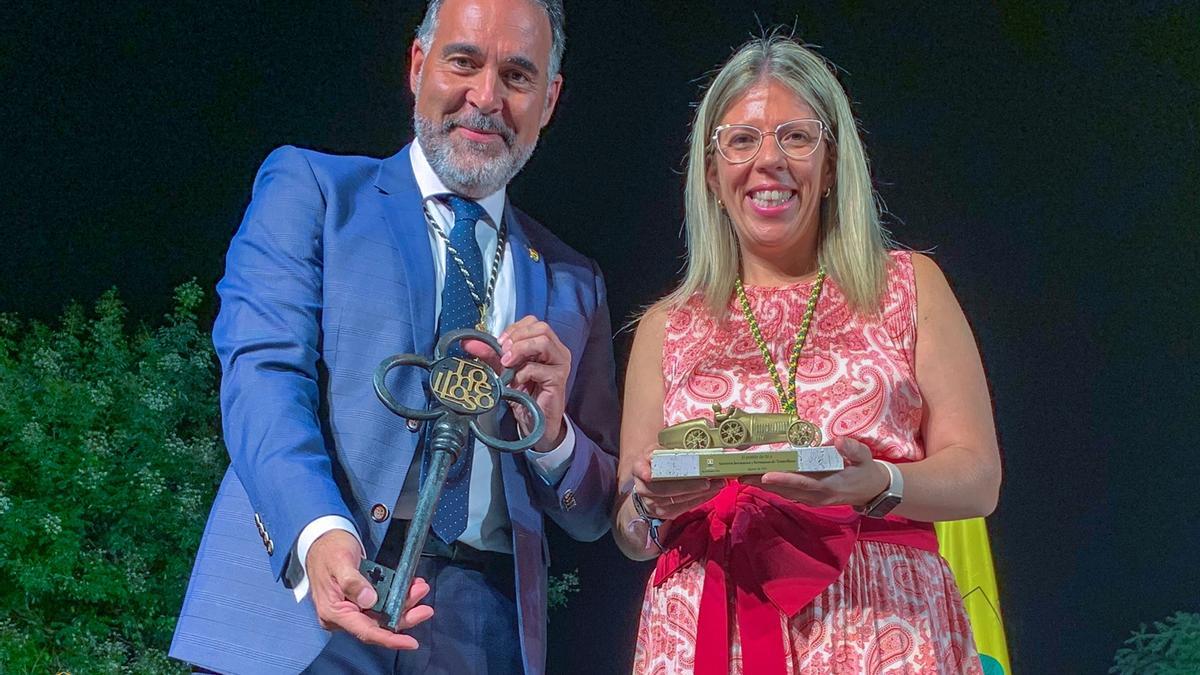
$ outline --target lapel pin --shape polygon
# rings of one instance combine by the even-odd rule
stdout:
[[[537,250],[533,248],[528,249],[530,259],[534,262],[538,262],[540,259],[540,254]]]

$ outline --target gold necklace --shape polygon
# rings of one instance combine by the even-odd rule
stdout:
[[[799,357],[807,338],[813,313],[822,290],[826,274],[824,267],[820,266],[802,318],[801,325],[797,333],[788,364],[788,388],[781,382],[778,370],[756,319],[751,308],[740,277],[735,280],[735,288],[742,311],[749,325],[750,331],[762,355],[763,359],[779,397],[783,411],[799,419],[796,401],[796,374],[798,369]]]

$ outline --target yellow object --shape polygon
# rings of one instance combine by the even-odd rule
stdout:
[[[940,553],[947,561],[956,578],[984,668],[985,675],[996,673],[1011,675],[1009,655],[998,598],[998,592],[988,532],[983,517],[973,519],[935,523]]]

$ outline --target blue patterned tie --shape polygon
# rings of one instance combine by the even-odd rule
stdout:
[[[432,526],[436,535],[447,544],[459,538],[466,528],[474,440],[472,437],[449,471],[443,492],[433,517]],[[450,241],[470,275],[478,296],[482,299],[486,290],[487,280],[484,276],[482,256],[476,237],[476,222],[485,215],[484,209],[476,202],[453,195],[447,195],[444,200],[454,213],[455,221],[450,236]],[[463,276],[461,267],[453,258],[448,247],[445,262],[445,281],[442,296],[439,336],[461,328],[474,327],[480,318],[480,311]],[[426,451],[422,469],[423,476],[427,471],[430,453]],[[462,354],[457,348],[451,352]]]

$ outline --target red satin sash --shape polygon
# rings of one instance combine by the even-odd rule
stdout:
[[[653,584],[659,586],[678,570],[696,561],[704,565],[705,579],[701,595],[696,640],[695,675],[724,675],[728,674],[730,599],[739,624],[744,672],[765,675],[782,675],[786,672],[784,642],[779,615],[794,616],[841,576],[858,538],[908,545],[936,552],[937,543],[932,524],[892,518],[882,520],[862,518],[849,507],[814,508],[794,503],[764,490],[731,481],[715,498],[675,520],[668,534],[665,551],[658,559]]]

